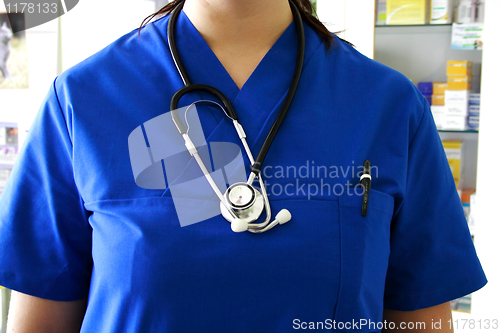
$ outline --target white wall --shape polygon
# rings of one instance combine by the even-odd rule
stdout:
[[[75,8],[61,17],[62,27],[62,66],[63,70],[72,66],[100,50],[121,36],[139,27],[143,19],[155,11],[155,2],[143,0],[87,0],[79,2]]]
[[[500,194],[497,175],[500,164],[500,151],[498,147],[500,143],[500,106],[498,90],[499,86],[498,81],[500,77],[500,47],[499,43],[500,29],[500,21],[497,16],[500,11],[500,0],[487,0],[485,6],[485,33],[483,54],[480,127],[479,136],[477,192],[478,215],[476,225],[476,237],[475,241],[477,250],[489,282],[483,289],[473,295],[472,304],[472,314],[475,319],[498,319],[500,326],[500,210]]]
[[[317,0],[317,11],[319,19],[323,22],[330,31],[335,32],[342,31],[338,36],[354,44],[357,50],[368,57],[373,59],[374,51],[375,0]]]

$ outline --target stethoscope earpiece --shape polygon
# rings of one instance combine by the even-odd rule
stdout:
[[[191,155],[196,161],[208,182],[220,200],[220,207],[223,217],[231,223],[231,229],[235,232],[248,231],[252,233],[261,233],[269,230],[279,224],[285,224],[292,218],[289,210],[283,209],[276,215],[275,221],[271,222],[271,209],[265,186],[261,176],[260,169],[277,132],[291,104],[300,79],[305,53],[305,40],[303,24],[299,11],[293,2],[289,0],[298,34],[298,54],[293,79],[282,107],[255,160],[246,141],[246,135],[228,98],[217,89],[206,85],[192,84],[181,61],[176,47],[174,29],[176,21],[184,2],[180,3],[172,12],[168,24],[167,32],[169,48],[174,62],[185,86],[179,90],[173,95],[170,106],[172,119],[176,127],[183,138],[187,149]],[[252,170],[246,183],[236,183],[230,186],[223,195],[219,189],[199,155],[196,147],[189,136],[189,125],[186,118],[187,129],[183,124],[177,111],[179,99],[186,94],[195,91],[209,93],[221,101],[222,105],[212,101],[198,101],[193,103],[187,108],[186,113],[198,103],[205,102],[216,105],[231,119],[252,165]],[[264,209],[266,210],[266,219],[262,222],[256,224]],[[253,182],[257,177],[261,191],[253,187]]]
[[[248,223],[245,222],[241,220],[238,220],[231,222],[231,227],[232,231],[237,232],[243,232],[248,230]]]
[[[276,218],[275,218],[281,225],[286,223],[291,220],[291,213],[286,209],[282,209],[276,216]]]
[[[263,228],[259,229],[250,229],[251,224],[249,224],[242,220],[236,220],[231,223],[231,227],[232,231],[236,232],[240,232],[249,231],[255,233],[261,233],[271,229],[278,224],[282,225],[286,223],[291,220],[291,213],[286,209],[282,209],[276,216],[274,221]]]

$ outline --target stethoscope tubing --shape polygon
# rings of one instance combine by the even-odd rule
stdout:
[[[282,209],[276,216],[275,220],[271,223],[271,210],[269,200],[260,170],[263,162],[278,131],[290,107],[299,83],[305,56],[305,37],[302,19],[295,4],[289,0],[293,15],[298,37],[298,45],[297,58],[293,78],[282,106],[255,160],[246,141],[246,135],[228,98],[216,88],[206,85],[192,83],[181,60],[176,47],[174,30],[177,19],[185,1],[180,2],[172,12],[167,26],[168,44],[175,65],[185,86],[173,95],[170,105],[172,119],[178,131],[184,139],[187,150],[196,161],[213,190],[219,198],[223,216],[231,223],[231,227],[235,232],[248,231],[254,233],[261,233],[271,229],[278,224],[284,224],[290,220],[291,216],[287,209]],[[209,102],[205,100],[192,103],[186,110],[186,127],[179,116],[178,105],[181,97],[191,92],[207,92],[221,101],[222,105],[212,101],[231,119],[249,158],[252,170],[246,184],[233,184],[226,192],[226,196],[232,187],[236,188],[248,186],[256,191],[252,184],[255,178],[257,178],[262,192],[260,208],[258,204],[254,207],[242,208],[238,213],[231,208],[229,202],[219,190],[205,166],[199,155],[196,147],[189,137],[189,124],[187,120],[187,112],[198,103]],[[263,207],[266,212],[266,218],[264,222],[254,223],[260,215]],[[253,207],[253,201],[247,203]],[[253,216],[245,215],[255,213]]]
[[[275,121],[262,146],[252,167],[252,173],[259,175],[263,162],[280,127],[290,107],[299,84],[303,66],[305,55],[305,35],[304,28],[301,16],[295,4],[290,0],[289,1],[294,19],[295,26],[297,31],[298,41],[297,56],[295,68],[292,81],[289,88],[287,95]]]
[[[203,91],[211,94],[220,100],[226,109],[227,113],[233,120],[237,121],[238,119],[235,111],[227,97],[215,88],[207,85],[192,84],[188,74],[181,60],[176,46],[174,28],[176,22],[184,3],[184,0],[172,11],[167,28],[168,44],[175,65],[185,86],[175,93],[171,100],[170,107],[173,119],[177,128],[181,134],[186,134],[186,129],[177,112],[179,99],[187,93],[195,91]],[[300,80],[305,54],[305,36],[303,24],[301,16],[295,4],[289,0],[298,37],[298,45],[297,58],[293,78],[282,106],[252,166],[252,174],[259,175],[262,164],[281,125],[290,107]]]
[[[224,95],[224,94],[215,88],[207,85],[196,84],[192,84],[184,87],[177,91],[173,96],[170,104],[171,114],[173,118],[175,124],[178,130],[182,135],[186,133],[186,129],[181,120],[178,114],[178,103],[182,96],[190,92],[197,91],[203,91],[211,94],[216,97],[221,101],[224,106],[224,112],[232,119],[237,121],[238,119],[236,114],[230,102]]]

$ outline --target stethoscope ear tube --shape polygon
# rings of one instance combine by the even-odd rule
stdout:
[[[172,98],[170,105],[171,115],[176,127],[181,135],[185,134],[187,131],[178,114],[178,104],[181,97],[190,92],[197,91],[202,91],[210,93],[221,101],[224,106],[224,111],[228,116],[234,120],[238,120],[236,113],[230,102],[225,95],[215,88],[207,85],[196,84],[192,84],[185,68],[179,56],[175,41],[174,25],[183,7],[184,1],[182,1],[172,12],[168,22],[167,31],[169,48],[174,62],[185,86],[176,92]]]
[[[178,107],[178,103],[181,98],[186,94],[194,91],[198,92],[203,91],[211,94],[217,98],[223,103],[224,107],[224,112],[233,120],[238,120],[236,113],[233,108],[229,100],[220,91],[213,87],[206,85],[196,84],[192,84],[182,88],[176,92],[173,96],[171,100],[170,106],[171,114],[173,120],[177,128],[181,135],[185,134],[187,131],[180,118],[177,111]]]
[[[305,34],[301,15],[293,1],[289,1],[294,18],[294,22],[297,30],[298,40],[298,48],[296,64],[292,82],[288,91],[287,95],[278,115],[259,152],[252,167],[252,172],[256,174],[260,174],[260,169],[274,139],[284,119],[293,99],[300,80],[305,54]]]
[[[167,36],[169,48],[175,65],[176,65],[178,71],[185,86],[191,85],[191,82],[187,73],[184,66],[178,57],[178,52],[175,41],[174,26],[175,22],[176,22],[182,8],[184,4],[184,0],[177,5],[171,13],[167,27]]]

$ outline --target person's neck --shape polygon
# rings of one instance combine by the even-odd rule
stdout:
[[[184,12],[229,73],[240,89],[241,87],[268,51],[287,28],[293,20],[288,0],[186,0],[184,7]]]

